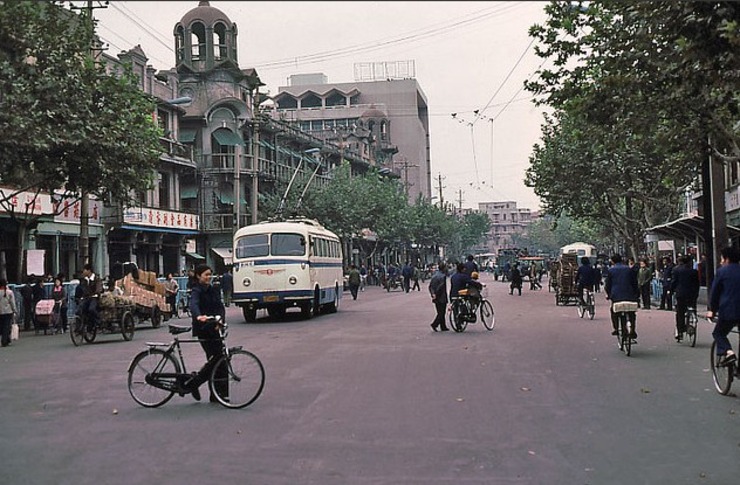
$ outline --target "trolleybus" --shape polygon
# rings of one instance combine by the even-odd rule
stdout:
[[[286,310],[292,307],[299,308],[304,318],[310,318],[322,312],[336,312],[339,307],[343,289],[342,246],[338,237],[314,220],[306,219],[294,219],[283,222],[265,222],[243,227],[236,232],[233,243],[233,302],[242,308],[245,321],[252,322],[256,320],[257,309],[266,309],[269,315],[278,318],[284,316]]]

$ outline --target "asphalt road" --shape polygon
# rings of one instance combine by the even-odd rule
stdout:
[[[737,484],[740,468],[739,399],[717,395],[709,373],[710,324],[702,320],[696,349],[673,341],[673,313],[655,310],[638,313],[639,342],[630,358],[619,352],[610,331],[603,293],[597,294],[596,320],[578,319],[574,306],[557,306],[547,289],[511,297],[505,284],[488,281],[496,312],[496,327],[491,333],[475,322],[463,333],[433,333],[429,326],[434,312],[424,285],[421,292],[403,293],[370,288],[353,301],[347,292],[338,313],[304,321],[295,315],[280,323],[262,316],[256,324],[244,325],[238,309],[229,307],[230,345],[243,345],[258,354],[268,373],[264,393],[252,406],[234,411],[209,402],[205,387],[202,402],[176,397],[158,410],[137,406],[126,389],[126,369],[132,357],[150,341],[169,341],[166,325],[156,329],[139,326],[131,343],[111,334],[94,343],[74,348],[68,336],[45,336],[24,333],[11,347],[0,349],[0,484],[195,484],[213,482],[256,484]],[[192,368],[202,363],[203,353],[197,345],[187,349],[185,359]]]

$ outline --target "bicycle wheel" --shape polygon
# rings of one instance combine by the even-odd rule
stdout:
[[[177,379],[176,375],[181,373],[180,365],[173,356],[159,349],[150,349],[140,353],[133,358],[128,370],[128,390],[133,399],[142,406],[153,408],[163,405],[173,397],[177,384]],[[158,381],[166,387],[166,389],[152,385],[151,373],[162,374],[167,374],[167,377],[157,377]]]
[[[686,312],[685,321],[685,331],[689,341],[691,347],[695,347],[697,338],[697,327],[698,319],[696,313],[690,310]]]
[[[95,340],[97,333],[97,325],[90,325],[86,320],[82,326],[82,334],[83,338],[87,343],[91,343]]]
[[[487,300],[483,300],[480,305],[480,314],[481,320],[486,329],[490,331],[493,330],[495,323],[495,317],[493,305]]]
[[[83,323],[81,318],[79,315],[75,315],[70,325],[70,337],[72,341],[75,346],[81,346],[84,340],[83,335]]]
[[[622,341],[623,343],[623,350],[626,356],[631,356],[631,350],[632,340],[629,336],[631,332],[631,325],[628,321],[627,315],[623,312],[621,315]]]
[[[724,365],[719,365],[719,357],[716,353],[716,342],[713,342],[711,349],[711,356],[710,354],[713,381],[717,392],[723,395],[728,395],[730,391],[735,371],[734,364]]]
[[[264,367],[258,358],[250,352],[239,348],[231,348],[228,356],[222,356],[213,368],[209,381],[209,386],[211,394],[216,397],[219,403],[228,408],[239,409],[247,406],[255,401],[264,389],[265,377]]]
[[[586,307],[579,301],[577,304],[577,311],[580,318],[583,318],[584,315],[586,310]]]
[[[125,341],[129,341],[133,339],[135,328],[135,321],[133,315],[130,311],[125,311],[121,319],[121,332]]]
[[[454,331],[459,333],[464,331],[467,326],[466,313],[466,307],[465,303],[460,300],[458,300],[453,303],[452,315],[453,317],[451,323],[452,328]]]
[[[588,304],[586,310],[589,316],[589,320],[593,320],[595,316],[595,303],[593,295],[590,294],[588,300]]]

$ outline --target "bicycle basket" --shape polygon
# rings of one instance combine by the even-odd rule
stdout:
[[[636,312],[638,309],[638,305],[636,302],[623,301],[619,302],[614,302],[612,305],[612,311],[616,313],[621,312]]]

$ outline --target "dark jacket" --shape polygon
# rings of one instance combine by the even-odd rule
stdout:
[[[510,278],[511,284],[510,286],[514,288],[523,286],[522,285],[522,276],[518,267],[512,267],[510,274]]]
[[[661,272],[661,282],[664,286],[668,286],[670,289],[670,283],[671,283],[674,266],[671,262],[665,266]]]
[[[477,281],[473,279],[470,275],[464,272],[457,272],[452,275],[450,281],[451,285],[450,294],[450,298],[454,298],[458,296],[458,292],[471,286],[481,289],[482,285]]]
[[[698,297],[700,288],[698,275],[698,271],[687,265],[680,265],[673,269],[671,284],[670,289],[675,294],[676,298],[689,301],[696,301]]]
[[[429,292],[432,298],[435,303],[447,303],[448,301],[447,297],[446,282],[446,274],[438,270],[432,277],[429,284]]]
[[[213,324],[198,321],[197,317],[203,315],[214,316],[219,315],[225,319],[225,308],[219,290],[211,285],[197,284],[193,286],[189,307],[192,318],[192,334],[196,337],[209,333]]]
[[[592,287],[596,282],[596,273],[593,268],[590,264],[584,264],[579,267],[576,274],[576,282],[581,285],[585,287]]]
[[[724,321],[740,321],[740,264],[732,263],[719,268],[712,283],[710,295],[709,310],[717,313],[719,318]]]
[[[639,297],[639,291],[636,274],[633,270],[626,265],[620,263],[611,267],[608,271],[606,279],[605,288],[606,295],[612,302],[629,301],[637,302]]]

